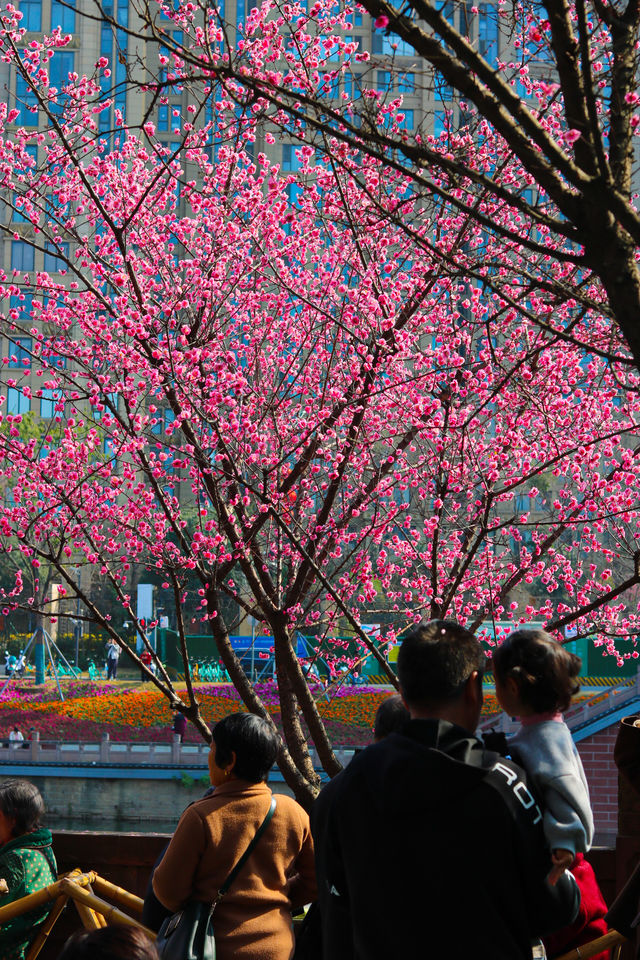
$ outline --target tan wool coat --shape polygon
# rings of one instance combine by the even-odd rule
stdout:
[[[218,960],[290,960],[294,946],[291,909],[316,899],[313,846],[307,813],[292,799],[278,794],[274,816],[226,896],[217,906],[213,916]],[[193,803],[183,814],[168,848],[153,877],[153,888],[157,897],[169,910],[176,911],[190,899],[211,902],[254,836],[268,810],[272,794],[266,783],[252,784],[242,780],[232,780],[217,787],[213,795]]]

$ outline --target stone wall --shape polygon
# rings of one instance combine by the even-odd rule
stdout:
[[[84,823],[96,830],[134,830],[144,821],[146,830],[172,831],[184,809],[192,802],[200,798],[209,786],[208,774],[204,768],[182,775],[179,769],[174,773],[147,767],[136,770],[113,767],[90,767],[53,773],[49,767],[44,775],[37,775],[40,768],[33,766],[20,773],[38,786],[44,798],[47,811],[47,825],[65,825],[65,821],[73,820],[74,828]],[[275,776],[269,784],[275,793],[292,794],[286,784]],[[0,782],[8,778],[8,774],[0,774]]]
[[[151,779],[147,777],[120,779],[115,777],[105,778],[92,778],[81,776],[39,776],[35,773],[29,775],[29,779],[38,786],[45,800],[49,824],[55,825],[57,820],[64,819],[84,820],[95,829],[101,830],[101,823],[107,823],[106,829],[113,829],[114,822],[128,825],[128,829],[135,830],[137,823],[148,820],[165,823],[167,829],[176,824],[182,812],[188,804],[202,796],[209,783],[208,779],[185,786],[178,777],[174,779]]]

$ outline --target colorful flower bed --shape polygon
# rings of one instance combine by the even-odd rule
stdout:
[[[7,737],[12,726],[17,724],[25,734],[32,728],[39,731],[41,740],[98,740],[107,732],[114,741],[170,741],[173,716],[165,697],[151,685],[81,681],[64,681],[65,701],[59,701],[55,684],[49,683],[44,690],[34,688],[31,679],[12,683],[0,697],[0,738]],[[319,710],[335,746],[360,746],[370,741],[376,708],[389,694],[387,688],[360,686],[341,688],[333,692],[328,700],[317,690]],[[230,685],[200,684],[196,688],[205,720],[210,726],[228,713],[244,709],[237,692]],[[280,711],[275,688],[269,684],[260,684],[257,689],[275,720],[279,722]],[[497,713],[498,707],[493,691],[486,691],[483,715]],[[200,736],[194,728],[188,726],[186,736],[187,741],[197,742]]]

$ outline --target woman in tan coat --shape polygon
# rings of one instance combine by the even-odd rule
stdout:
[[[246,850],[269,809],[272,794],[265,781],[278,753],[278,737],[267,722],[251,714],[233,714],[215,725],[208,765],[214,794],[190,805],[182,816],[164,856],[153,875],[153,889],[157,898],[169,911],[176,911],[190,899],[212,903],[230,872]],[[226,895],[213,912],[217,960],[290,960],[294,947],[291,910],[316,899],[313,846],[307,813],[291,798],[278,794],[274,816]]]

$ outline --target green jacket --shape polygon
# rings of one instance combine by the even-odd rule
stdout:
[[[52,836],[48,829],[42,828],[34,832],[17,837],[0,848],[0,877],[6,880],[10,892],[0,896],[0,907],[37,891],[56,881],[57,872],[56,862],[52,849]],[[2,925],[0,929],[0,955],[3,960],[23,960],[37,928],[45,919],[53,904],[47,903]]]

